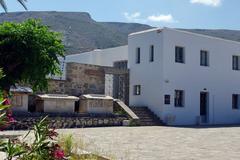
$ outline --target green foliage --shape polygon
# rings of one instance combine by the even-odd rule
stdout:
[[[0,130],[2,130],[13,121],[12,115],[6,111],[10,108],[10,105],[11,107],[9,100],[4,97],[3,94],[2,90],[0,90]],[[0,81],[4,76],[4,75],[1,68],[0,69]]]
[[[66,155],[67,156],[71,156],[73,154],[73,150],[74,146],[73,139],[72,135],[67,135],[63,137],[59,140],[59,143],[64,151],[64,152]]]
[[[34,139],[32,143],[28,144],[24,142],[22,142],[16,139],[14,140],[9,140],[6,142],[2,142],[0,145],[0,151],[7,153],[7,159],[10,160],[14,159],[27,160],[60,160],[64,159],[64,153],[61,149],[60,147],[53,138],[57,138],[57,133],[53,130],[49,129],[46,119],[48,117],[44,117],[41,121],[34,125],[33,130]],[[26,136],[25,136],[23,140],[29,136],[30,132],[30,130]]]
[[[8,142],[4,143],[1,143],[0,146],[0,150],[6,153],[7,153],[7,158],[8,160],[12,160],[15,157],[17,157],[24,153],[25,153],[25,152],[24,148],[20,145],[16,143],[13,143],[9,138]]]
[[[51,31],[48,27],[42,24],[39,20],[30,19],[26,21],[21,23],[6,22],[0,25],[0,66],[3,70],[6,76],[0,80],[0,87],[6,90],[9,90],[10,86],[19,83],[25,83],[29,84],[36,90],[43,90],[47,88],[47,75],[51,74],[53,75],[60,74],[59,62],[58,57],[64,56],[64,46],[62,42],[61,36],[59,33]]]

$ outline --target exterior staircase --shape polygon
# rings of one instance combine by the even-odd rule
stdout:
[[[158,126],[163,125],[162,121],[147,107],[130,107],[133,112],[139,117],[139,125],[142,126]]]

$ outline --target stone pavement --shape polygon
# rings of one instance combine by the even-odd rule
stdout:
[[[123,160],[240,160],[240,127],[227,127],[205,128],[194,128],[160,127],[111,127],[109,128],[95,128],[73,129],[69,129],[57,130],[61,134],[72,134],[77,142],[84,144],[85,147],[91,151],[96,152],[110,156]],[[5,132],[0,134],[22,134],[25,132]]]

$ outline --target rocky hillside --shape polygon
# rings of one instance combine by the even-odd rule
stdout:
[[[147,29],[151,28],[150,26],[141,24],[131,23],[124,23],[102,22],[97,22],[91,18],[90,14],[83,12],[16,12],[14,13],[10,13],[6,14],[4,13],[0,14],[0,23],[6,21],[13,21],[20,22],[25,20],[29,18],[35,18],[42,19],[43,23],[49,26],[54,30],[63,33],[64,37],[64,42],[67,50],[67,54],[74,54],[82,52],[89,51],[95,49],[101,49],[119,46],[127,44],[127,35],[130,33]]]
[[[152,27],[147,25],[134,23],[103,22],[98,22],[92,19],[88,13],[82,12],[17,12],[5,14],[5,13],[0,14],[0,23],[6,21],[13,21],[20,22],[25,20],[29,18],[34,18],[41,19],[43,23],[51,27],[51,29],[63,33],[64,42],[66,47],[67,53],[65,54],[74,54],[89,51],[95,49],[102,49],[106,48],[115,47],[127,44],[127,37],[129,33],[140,31],[152,28]],[[240,41],[240,31],[232,30],[217,30],[195,29],[188,29],[187,31],[218,37],[238,41]]]
[[[218,29],[182,29],[184,30],[200,34],[211,36],[215,37],[222,38],[235,41],[239,41],[240,43],[240,30],[234,30]]]

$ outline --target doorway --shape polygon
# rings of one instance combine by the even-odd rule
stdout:
[[[209,98],[209,93],[207,92],[201,92],[200,95],[200,110],[201,122],[203,123],[207,123],[208,121],[208,114]]]

